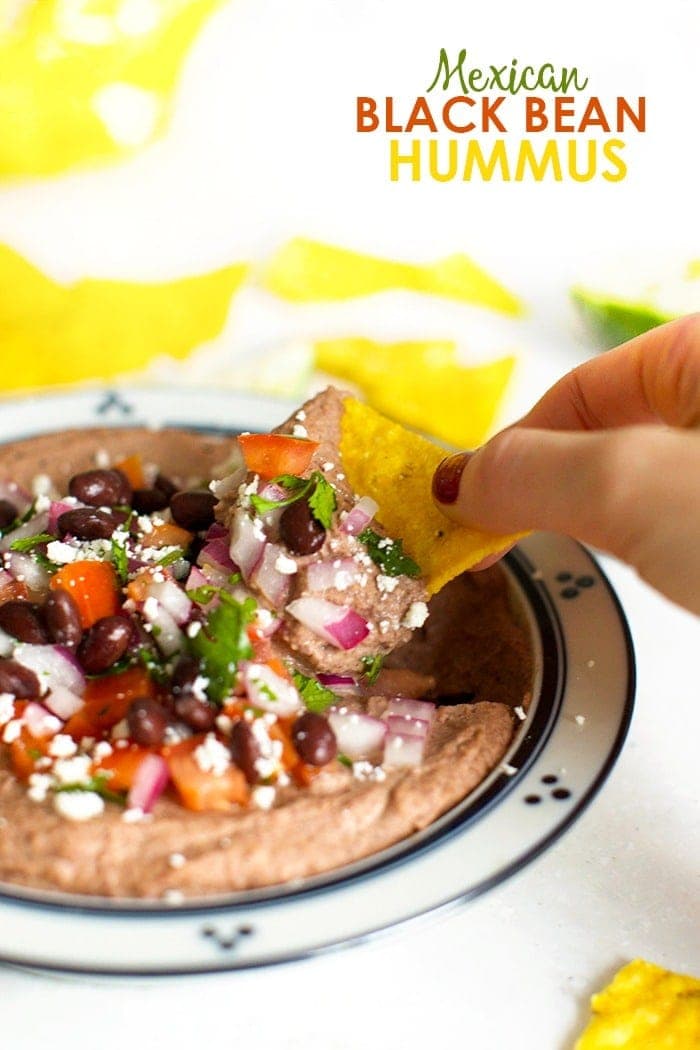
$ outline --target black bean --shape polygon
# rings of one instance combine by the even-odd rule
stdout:
[[[20,600],[10,600],[0,606],[0,627],[8,634],[22,642],[36,644],[47,644],[50,640],[49,633],[46,626],[41,609],[33,603]]]
[[[130,483],[124,474],[116,469],[95,469],[74,475],[69,482],[69,494],[89,506],[102,507],[111,507],[117,505],[126,505],[130,504],[132,492]]]
[[[31,670],[11,659],[0,659],[0,693],[7,693],[21,699],[37,699],[41,693],[41,686],[37,675]]]
[[[258,782],[260,777],[255,764],[261,754],[259,745],[250,726],[244,719],[235,722],[231,730],[230,747],[233,760],[244,774],[248,783],[253,784]]]
[[[14,522],[18,516],[18,509],[8,500],[4,499],[0,499],[0,529],[6,528]]]
[[[327,719],[322,715],[311,712],[306,712],[295,721],[292,727],[292,741],[299,756],[303,762],[316,766],[322,766],[331,761],[337,755],[337,742],[333,731]]]
[[[325,539],[325,529],[313,516],[308,501],[301,499],[286,508],[281,515],[279,525],[280,537],[290,551],[295,554],[302,555],[312,554],[320,549]]]
[[[58,530],[61,537],[69,534],[81,540],[109,539],[118,526],[126,522],[128,516],[125,512],[116,510],[106,511],[86,507],[65,512],[58,517]]]
[[[44,616],[51,640],[70,649],[75,649],[81,641],[83,634],[79,610],[75,601],[67,591],[62,589],[57,589],[50,592],[44,607]]]
[[[137,698],[131,704],[127,713],[127,720],[131,739],[136,743],[146,747],[162,745],[169,722],[168,714],[164,707],[155,700],[148,698]]]
[[[155,488],[134,489],[132,496],[131,505],[137,513],[150,515],[167,507],[169,503],[169,497],[161,489]]]
[[[153,487],[164,493],[168,501],[175,495],[178,490],[177,486],[166,476],[159,473],[155,479]]]
[[[77,650],[77,656],[84,670],[89,674],[99,674],[109,669],[125,654],[131,641],[132,629],[130,622],[124,617],[113,615],[98,619],[83,638]]]
[[[199,659],[194,656],[187,654],[183,654],[178,660],[172,673],[171,684],[171,690],[174,696],[188,694],[192,692],[195,681],[201,672],[201,665]]]
[[[214,508],[219,500],[209,491],[183,491],[175,494],[170,501],[170,508],[175,522],[182,527],[190,531],[195,532],[206,529],[214,523]]]
[[[191,693],[186,693],[175,697],[173,707],[176,717],[197,732],[206,732],[214,727],[218,711],[217,707],[205,700],[200,699]]]

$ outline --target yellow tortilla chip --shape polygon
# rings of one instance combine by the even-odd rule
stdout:
[[[455,342],[449,341],[423,341],[380,343],[359,337],[320,342],[315,345],[315,363],[319,369],[349,381],[360,388],[372,406],[394,419],[460,447],[474,447],[483,443],[493,425],[516,360],[509,357],[477,366],[467,367],[457,362]]]
[[[340,448],[344,471],[351,486],[358,494],[370,496],[379,504],[377,518],[391,536],[402,539],[405,550],[419,564],[430,594],[435,593],[457,575],[512,544],[522,535],[498,536],[452,523],[442,515],[432,501],[431,486],[434,470],[445,455],[445,450],[392,422],[354,398],[346,398],[342,425]]]
[[[298,237],[281,247],[268,265],[262,281],[268,290],[288,300],[299,302],[326,300],[340,300],[390,290],[406,290],[433,294],[486,307],[505,314],[518,315],[524,312],[523,303],[465,255],[457,254],[430,264],[423,265],[385,259]]]
[[[644,960],[635,960],[621,969],[606,988],[592,997],[593,1019],[576,1044],[575,1050],[696,1050],[700,1045],[700,980],[671,972]]]
[[[143,367],[160,354],[182,359],[195,347],[218,334],[224,324],[232,297],[246,275],[246,265],[238,264],[197,276],[156,284],[86,279],[66,287],[53,281],[8,247],[0,245],[0,333],[2,338],[0,385],[4,390],[71,382],[91,378],[106,378]]]
[[[0,17],[0,176],[51,175],[91,160],[109,160],[129,154],[153,141],[164,131],[170,117],[172,97],[186,53],[204,22],[224,0],[32,0],[8,5],[10,10]]]

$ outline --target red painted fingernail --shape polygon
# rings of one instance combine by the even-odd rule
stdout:
[[[460,452],[446,458],[438,465],[433,477],[432,489],[435,499],[439,502],[445,504],[451,504],[456,501],[459,491],[460,481],[464,468],[472,454],[468,452]]]

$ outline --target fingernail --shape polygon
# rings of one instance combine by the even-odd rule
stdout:
[[[456,501],[459,491],[460,481],[464,468],[473,453],[467,452],[461,452],[450,456],[442,460],[434,473],[432,485],[433,495],[438,502],[445,504],[452,504]]]

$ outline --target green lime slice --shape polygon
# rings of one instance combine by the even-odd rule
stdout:
[[[573,288],[571,294],[574,302],[596,342],[604,349],[614,347],[672,319],[674,315],[663,312],[654,306],[643,302],[617,300],[580,288]]]

